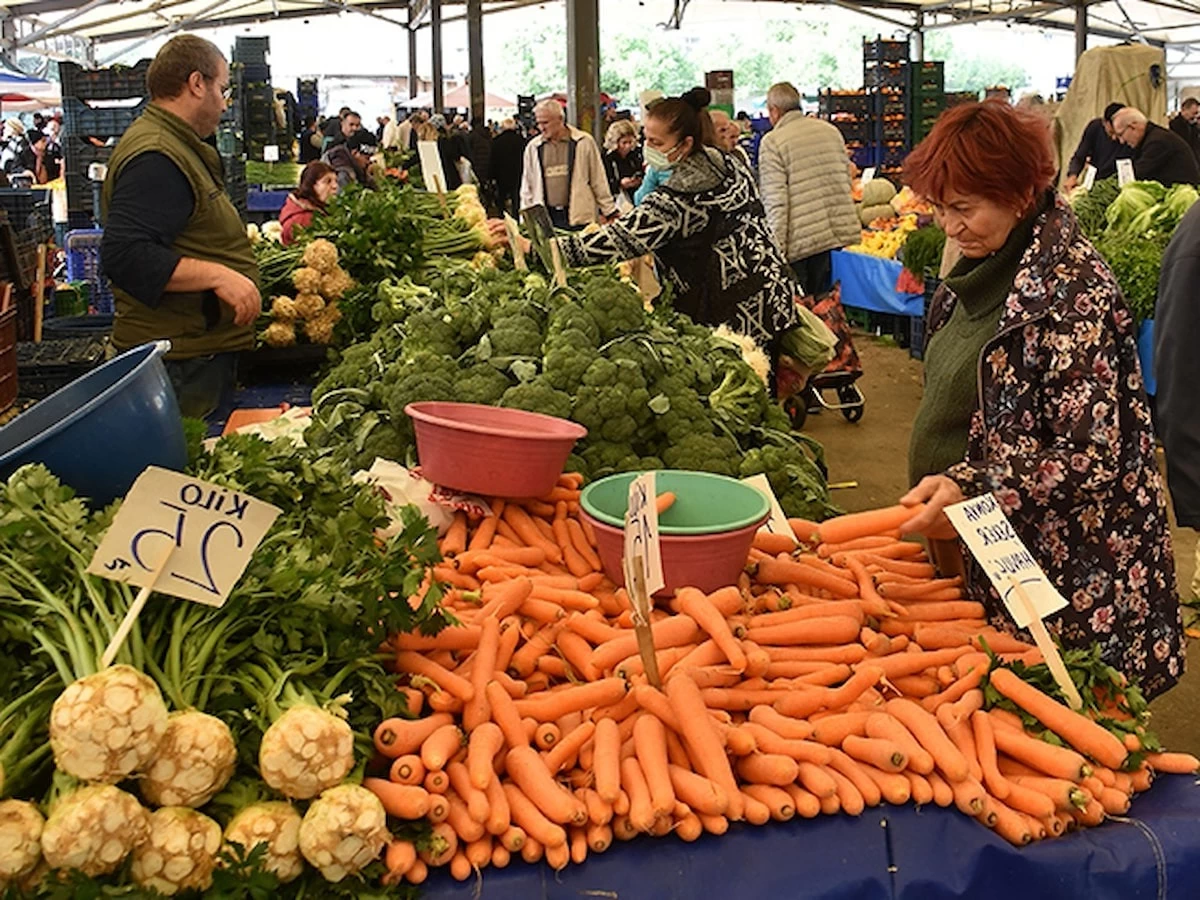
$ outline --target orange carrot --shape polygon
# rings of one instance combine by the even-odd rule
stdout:
[[[429,678],[441,688],[465,702],[470,700],[474,695],[474,689],[471,682],[430,660],[422,654],[411,651],[399,651],[396,655],[397,670]]]
[[[466,765],[461,762],[451,761],[446,765],[446,772],[450,780],[450,785],[453,790],[466,805],[467,811],[470,818],[477,823],[484,824],[488,818],[489,808],[485,791],[475,788],[471,781]]]
[[[925,749],[904,724],[891,713],[875,713],[867,720],[866,731],[869,738],[882,739],[894,743],[908,759],[908,767],[919,774],[927,774],[935,769],[935,762],[931,753]]]
[[[541,758],[533,748],[526,745],[508,750],[505,760],[507,774],[520,789],[538,808],[550,820],[561,825],[571,824],[582,825],[587,819],[586,809],[581,801],[556,783]]]
[[[502,518],[504,522],[508,524],[521,541],[529,547],[541,547],[546,553],[546,558],[550,561],[557,564],[562,562],[562,555],[560,549],[537,528],[536,521],[522,508],[514,504],[510,504],[505,507]]]
[[[710,815],[723,815],[728,808],[729,800],[724,790],[712,780],[690,770],[673,764],[668,764],[668,773],[675,796],[698,813]]]
[[[1049,776],[1075,781],[1089,774],[1091,769],[1082,755],[1065,747],[1057,747],[1018,731],[997,727],[992,730],[997,750],[1012,757]]]
[[[444,822],[433,826],[432,835],[435,839],[439,838],[442,840],[431,840],[428,844],[426,849],[419,852],[419,857],[427,866],[434,867],[447,865],[457,851],[459,838],[453,827]],[[433,848],[441,848],[440,853]]]
[[[655,648],[662,649],[696,642],[701,630],[694,620],[684,614],[661,620],[650,627]],[[638,653],[637,636],[632,630],[627,630],[619,636],[599,645],[592,654],[591,663],[600,671],[608,670],[626,658]]]
[[[397,884],[410,869],[417,860],[417,853],[414,845],[411,841],[392,839],[388,844],[385,854],[385,864],[387,872],[383,883],[390,885]]]
[[[490,704],[492,717],[510,747],[528,745],[528,738],[513,700],[500,684],[494,681],[488,684],[485,690]]]
[[[374,778],[363,778],[363,786],[377,796],[387,812],[394,817],[408,819],[418,819],[424,817],[430,810],[430,797],[428,791],[419,786],[395,784],[384,779]]]
[[[760,528],[756,533],[753,539],[752,545],[755,549],[760,550],[772,556],[782,553],[791,553],[796,547],[796,540],[793,534],[779,534]]]
[[[546,754],[544,761],[548,770],[555,775],[567,766],[568,762],[576,755],[584,744],[592,738],[596,726],[593,722],[587,721],[581,723],[564,736],[550,752]]]
[[[742,673],[745,669],[747,662],[744,652],[739,643],[733,636],[726,619],[700,590],[683,586],[676,595],[681,611],[692,618],[711,638],[735,670]]]
[[[537,669],[537,659],[547,654],[556,641],[558,634],[564,626],[564,622],[561,621],[541,627],[519,650],[514,653],[510,661],[510,670],[520,677],[527,678]]]
[[[627,689],[626,683],[621,678],[606,678],[595,682],[579,684],[541,695],[514,701],[514,705],[519,715],[531,717],[540,722],[553,721],[568,713],[595,707],[606,706],[617,702],[624,697]]]
[[[544,751],[548,751],[557,744],[562,735],[559,726],[552,722],[540,722],[535,729],[533,742],[537,749]]]
[[[758,564],[755,578],[759,583],[779,585],[798,584],[808,585],[827,591],[835,597],[850,598],[858,596],[858,589],[855,583],[799,562],[786,556],[762,559]]]
[[[890,739],[862,737],[851,733],[843,740],[842,747],[843,752],[856,761],[868,764],[886,772],[901,772],[908,763],[908,757],[898,744]]]
[[[531,839],[543,845],[556,845],[565,844],[567,838],[565,830],[545,816],[536,804],[514,783],[504,782],[503,788],[510,807],[513,822],[522,833],[516,849],[521,849]],[[508,849],[513,850],[512,843],[517,842],[516,836],[508,835],[506,845]]]
[[[443,770],[448,761],[456,754],[463,744],[463,734],[457,725],[450,724],[441,727],[428,736],[421,746],[420,757],[428,773]]]
[[[728,817],[734,820],[740,820],[743,812],[741,798],[729,763],[716,730],[708,715],[700,689],[685,675],[678,674],[667,680],[666,692],[681,726],[680,735],[692,756],[698,761],[700,772],[724,789],[729,799]]]
[[[490,707],[486,694],[487,683],[492,679],[496,666],[500,635],[500,621],[496,618],[489,617],[484,619],[481,629],[480,643],[473,657],[473,666],[470,681],[473,696],[466,700],[463,713],[463,726],[469,733],[490,718]]]
[[[1200,761],[1192,754],[1177,752],[1159,752],[1146,754],[1146,760],[1151,768],[1156,771],[1168,774],[1194,774],[1200,767]]]
[[[1017,846],[1023,846],[1033,841],[1033,836],[1029,828],[1028,822],[1024,817],[1002,802],[994,798],[988,798],[988,805],[996,817],[992,826],[1000,836]]]
[[[624,757],[620,762],[621,781],[622,787],[629,797],[630,809],[628,816],[631,826],[641,832],[649,832],[654,824],[656,817],[646,779],[636,756]]]
[[[927,621],[938,621],[962,619],[982,619],[986,616],[983,604],[971,601],[955,600],[945,600],[934,602],[921,602],[901,603],[904,618]]]
[[[652,807],[656,816],[667,816],[674,807],[676,800],[669,773],[669,766],[665,730],[662,722],[652,714],[638,718],[633,734],[636,757],[640,765],[650,792]]]
[[[892,507],[848,514],[826,520],[818,526],[817,533],[822,544],[841,543],[859,538],[875,535],[897,528],[919,513],[920,507],[893,506]]]
[[[754,640],[761,645],[832,644],[839,644],[851,642],[859,635],[860,621],[850,616],[836,615],[801,620],[755,629]]]
[[[996,750],[991,720],[982,710],[972,713],[971,723],[976,751],[984,782],[992,796],[1004,801],[1008,796],[1012,784],[1000,773],[997,763]]]
[[[911,798],[911,784],[903,773],[888,772],[864,763],[860,763],[860,768],[871,781],[875,783],[883,801],[893,805],[901,805],[907,803]]]
[[[466,514],[461,511],[456,511],[450,525],[440,541],[440,545],[443,556],[452,557],[466,550],[468,525]]]
[[[887,711],[902,724],[933,759],[936,766],[951,783],[964,780],[970,775],[967,760],[945,733],[935,717],[914,701],[903,698],[897,698],[887,702]]]
[[[782,786],[795,781],[799,775],[799,764],[791,757],[780,754],[762,753],[752,753],[737,760],[736,771],[744,782]]]
[[[493,514],[482,519],[471,537],[467,547],[468,551],[481,550],[487,549],[491,544],[496,532],[496,527],[499,521],[497,515]]]
[[[858,550],[868,550],[889,545],[895,542],[896,537],[886,536],[867,536],[836,544],[819,544],[816,549],[817,554],[822,558],[828,558],[839,553]]]
[[[655,499],[656,514],[661,515],[671,508],[676,499],[676,494],[671,491],[665,491],[658,494]]]
[[[812,723],[802,719],[796,719],[781,715],[770,706],[760,706],[752,709],[749,713],[749,721],[769,729],[781,737],[791,740],[806,740],[814,735],[814,727]]]
[[[812,724],[812,736],[813,740],[831,747],[840,747],[845,737],[854,734],[862,737],[866,737],[866,722],[872,713],[866,712],[848,712],[822,718]]]
[[[620,777],[619,764],[620,742],[618,723],[610,718],[602,718],[596,722],[594,734],[594,756],[595,786],[598,794],[605,802],[613,803],[617,800],[620,789]]]
[[[419,785],[423,782],[426,772],[419,756],[415,754],[406,754],[394,759],[389,769],[389,779],[394,783],[406,785]]]
[[[933,796],[933,801],[938,807],[945,808],[954,804],[954,797],[953,792],[948,782],[940,775],[936,771],[929,774],[926,778],[931,788]]]

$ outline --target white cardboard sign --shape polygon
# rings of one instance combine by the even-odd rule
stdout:
[[[1019,627],[1027,628],[1031,620],[1028,610],[1016,594],[1014,583],[1020,584],[1038,617],[1043,618],[1068,604],[1041,569],[1032,555],[1016,533],[994,495],[990,493],[948,507],[944,510],[950,521],[990,579]]]
[[[1083,188],[1090,191],[1094,184],[1097,173],[1097,168],[1089,163],[1085,167],[1083,171],[1081,183]]]
[[[874,179],[877,171],[876,167],[867,167],[863,172],[861,178],[861,185],[865,187],[868,184]]]
[[[655,472],[651,471],[638,476],[630,484],[624,531],[624,556],[623,560],[626,589],[632,599],[635,595],[634,586],[641,580],[645,587],[645,597],[649,597],[665,586],[661,560],[656,503]]]
[[[753,486],[766,496],[770,504],[770,516],[759,531],[785,535],[790,538],[798,545],[793,531],[786,515],[772,489],[769,480],[766,475],[762,473],[743,479],[743,483]]]
[[[263,161],[269,163],[275,163],[279,161],[280,157],[280,149],[278,145],[265,145],[263,149]]]
[[[212,606],[222,606],[245,569],[253,553],[281,511],[276,507],[231,489],[208,483],[168,469],[149,466],[132,486],[88,567],[88,573]],[[169,553],[167,564],[158,575],[158,569]]]
[[[1118,159],[1117,163],[1118,183],[1121,188],[1136,180],[1133,163],[1131,159]]]
[[[435,193],[445,193],[447,189],[447,183],[437,143],[433,141],[419,141],[417,145],[418,154],[426,190]]]

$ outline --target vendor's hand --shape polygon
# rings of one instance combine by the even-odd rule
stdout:
[[[510,242],[508,230],[503,219],[488,219],[487,224],[490,233],[498,246],[509,246]],[[517,233],[518,246],[523,254],[529,254],[532,248],[532,241]]]
[[[1063,184],[1063,191],[1068,192],[1074,189],[1078,183],[1078,175],[1068,175]]]
[[[963,501],[965,497],[957,483],[945,475],[932,475],[924,478],[911,490],[899,500],[902,505],[914,507],[914,515],[900,527],[901,534],[919,534],[935,540],[951,540],[957,535],[944,512],[945,507]]]
[[[233,310],[235,324],[242,326],[252,324],[261,313],[261,296],[257,286],[251,279],[231,269],[226,269],[221,279],[219,279],[214,289],[219,299]]]
[[[620,184],[623,189],[635,188],[641,184],[641,176],[632,176],[621,179]]]

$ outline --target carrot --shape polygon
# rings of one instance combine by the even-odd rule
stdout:
[[[432,831],[433,840],[429,841],[426,849],[419,852],[420,860],[430,867],[436,867],[448,864],[457,851],[459,839],[457,833],[446,821],[433,826]],[[436,847],[441,847],[441,851],[434,851]]]
[[[782,553],[790,553],[795,549],[797,543],[793,534],[780,534],[769,531],[761,527],[754,536],[752,544],[754,548],[773,556]]]
[[[927,774],[935,769],[935,762],[931,753],[924,748],[903,723],[891,713],[875,713],[867,720],[866,731],[869,738],[886,740],[896,745],[908,760],[908,767],[919,774]]]
[[[953,782],[949,785],[954,793],[955,806],[966,815],[975,817],[984,812],[987,796],[981,784],[973,778],[969,777],[959,782]]]
[[[535,545],[511,547],[493,546],[485,550],[472,550],[462,554],[454,562],[459,572],[469,575],[476,575],[485,568],[500,568],[513,567],[533,569],[546,562],[547,556],[544,547]]]
[[[1146,753],[1146,761],[1153,770],[1168,774],[1194,774],[1200,767],[1200,761],[1192,754],[1177,752]]]
[[[397,784],[410,785],[420,785],[426,775],[424,766],[419,756],[415,754],[406,754],[394,759],[389,769],[389,780]]]
[[[754,640],[761,645],[832,644],[840,644],[852,642],[858,636],[861,624],[859,620],[850,616],[837,615],[807,619],[755,629]]]
[[[907,803],[911,798],[911,784],[904,774],[884,771],[868,764],[860,764],[861,770],[876,786],[881,795],[881,799],[891,805],[901,805]]]
[[[921,511],[919,507],[894,506],[886,508],[848,514],[825,520],[817,526],[817,534],[821,543],[832,544],[845,542],[882,533],[899,527]]]
[[[561,825],[571,824],[582,825],[587,819],[586,809],[581,801],[556,783],[541,758],[533,748],[527,745],[511,748],[505,758],[506,770],[509,777],[548,819]]]
[[[469,815],[472,820],[481,824],[485,823],[488,819],[489,809],[485,791],[474,787],[467,768],[463,762],[451,761],[446,767],[446,771],[449,778],[451,787],[465,804]]]
[[[449,782],[447,774],[441,769],[435,770],[427,770],[425,779],[422,786],[432,794],[444,795],[449,787]]]
[[[449,811],[449,805],[447,799],[444,794],[435,793],[429,792],[429,811],[425,817],[430,823],[435,824],[446,821]],[[445,778],[444,773],[436,773],[442,777]]]
[[[1056,808],[1054,800],[1045,793],[1018,783],[1011,782],[1007,785],[1008,791],[1004,801],[1008,806],[1016,810],[1040,819],[1053,815]]]
[[[418,885],[423,883],[428,878],[428,868],[424,860],[418,859],[409,869],[404,876],[405,880],[411,884]]]
[[[488,684],[485,689],[491,708],[492,717],[510,747],[528,745],[529,740],[514,702],[505,689],[498,683],[494,681]]]
[[[598,795],[606,802],[615,804],[620,790],[620,778],[619,763],[620,741],[618,723],[610,718],[603,718],[596,722],[594,734],[594,758],[595,784]]]
[[[536,728],[534,734],[534,744],[539,750],[547,751],[554,747],[561,738],[562,734],[558,725],[552,722],[540,722]]]
[[[995,689],[1029,713],[1074,748],[1111,768],[1119,769],[1128,757],[1128,751],[1120,739],[1093,721],[1051,698],[1021,679],[1009,669],[999,668],[991,672],[989,682]]]
[[[931,783],[926,777],[906,769],[902,774],[909,780],[911,800],[919,807],[926,805],[934,802],[934,791]],[[937,773],[929,773],[932,775]]]
[[[986,614],[983,604],[971,601],[955,600],[945,600],[936,602],[914,602],[906,604],[900,604],[903,609],[903,616],[909,619],[918,619],[924,621],[938,621],[962,619],[984,619]]]
[[[655,499],[656,514],[661,515],[671,508],[676,499],[676,494],[671,491],[665,491],[658,494]]]
[[[740,820],[743,812],[741,800],[733,773],[719,738],[705,707],[701,691],[690,678],[678,674],[667,680],[666,692],[682,728],[680,734],[690,754],[698,761],[701,773],[715,782],[727,793],[729,800],[728,814],[731,819]]]
[[[740,726],[741,730],[749,734],[754,740],[756,748],[763,753],[772,754],[780,754],[799,761],[805,761],[827,766],[833,756],[830,748],[812,741],[784,738],[765,726],[752,722],[748,722]]]
[[[417,860],[417,851],[412,841],[393,839],[388,844],[385,853],[385,864],[387,872],[383,883],[390,885],[397,884],[410,869]]]
[[[668,764],[668,773],[673,791],[676,797],[698,813],[710,815],[723,815],[729,806],[729,798],[725,791],[711,779],[675,764]]]
[[[1000,772],[997,763],[996,749],[991,721],[984,711],[975,711],[971,717],[972,732],[978,759],[983,776],[984,783],[992,795],[998,799],[1005,800],[1009,795],[1011,784]]]
[[[630,808],[628,816],[631,826],[639,832],[650,832],[657,817],[654,809],[646,779],[636,756],[629,756],[620,760],[621,781],[622,787],[629,797]]]
[[[589,822],[596,825],[606,825],[612,820],[613,814],[612,804],[604,801],[593,788],[585,788],[578,792],[587,809]]]
[[[761,706],[751,709],[747,718],[750,722],[769,729],[779,736],[791,740],[806,740],[813,736],[814,730],[813,724],[805,720],[792,718],[782,715],[769,706]]]
[[[483,792],[487,803],[488,809],[484,822],[486,833],[498,837],[506,832],[511,826],[511,812],[507,798],[499,778],[492,777]]]
[[[755,578],[760,584],[777,585],[801,584],[825,590],[835,597],[850,598],[858,596],[858,588],[855,583],[799,562],[786,556],[762,559],[758,564]]]
[[[1089,774],[1091,769],[1082,755],[1065,747],[1057,747],[1023,733],[1005,728],[993,728],[993,734],[997,750],[1012,757],[1049,776],[1075,781]]]
[[[1002,802],[994,798],[988,798],[988,805],[995,816],[995,820],[992,826],[998,834],[1016,846],[1024,846],[1034,839],[1025,818]]]
[[[782,786],[795,781],[799,775],[799,765],[793,758],[781,754],[761,753],[753,753],[738,759],[736,767],[737,773],[744,782]]]
[[[968,645],[955,648],[934,651],[897,653],[882,657],[873,658],[866,662],[859,664],[878,667],[887,679],[920,673],[926,669],[952,663],[961,655],[972,652]]]
[[[553,721],[568,713],[595,707],[608,706],[621,700],[626,695],[627,685],[621,678],[607,678],[594,682],[574,685],[540,696],[514,701],[514,705],[519,715],[532,717],[540,722]]]
[[[655,648],[662,649],[696,642],[697,637],[702,633],[695,621],[685,614],[661,620],[650,627]],[[591,664],[601,671],[608,670],[626,658],[637,653],[639,649],[636,634],[630,630],[596,647],[591,658]]]
[[[516,830],[522,832],[519,838],[512,834],[507,834],[501,840],[510,851],[520,850],[532,840],[542,845],[556,846],[566,843],[567,837],[565,830],[545,816],[536,804],[515,783],[505,782],[503,788],[510,807],[513,822],[518,826]],[[519,843],[514,849],[512,843]]]
[[[505,508],[501,519],[511,528],[521,542],[530,547],[538,547],[545,550],[547,560],[556,564],[562,562],[562,554],[558,547],[539,530],[535,521],[526,510],[514,504],[509,504]]]
[[[868,566],[876,566],[884,571],[920,579],[927,579],[936,577],[937,573],[933,565],[923,562],[916,562],[906,559],[893,559],[868,551],[866,552],[856,552],[855,556]],[[882,550],[887,548],[878,548]]]
[[[740,644],[734,637],[724,616],[701,591],[684,586],[675,594],[683,613],[689,616],[708,634],[736,671],[743,672],[747,664],[746,656]]]
[[[499,843],[495,843],[492,849],[492,855],[490,863],[493,868],[500,869],[506,868],[511,862],[512,853]]]
[[[845,737],[854,734],[862,737],[866,736],[866,721],[872,713],[866,712],[847,712],[826,717],[814,722],[812,728],[812,736],[813,740],[831,747],[840,747]]]
[[[363,786],[377,796],[388,814],[402,819],[420,819],[428,813],[430,808],[430,793],[420,786],[395,784],[384,779],[374,778],[363,778]]]
[[[886,772],[901,772],[908,764],[908,757],[899,744],[892,740],[883,738],[864,737],[854,734],[845,736],[841,746],[842,751],[856,761],[868,764]]]
[[[538,659],[549,653],[564,625],[562,621],[544,625],[518,650],[514,653],[510,661],[509,669],[517,675],[527,679],[536,670]]]
[[[838,566],[846,567],[848,559],[857,557],[863,560],[902,560],[911,561],[918,557],[924,558],[924,548],[919,544],[901,540],[897,540],[888,545],[869,550],[849,551],[837,554],[832,558],[832,562]]]
[[[836,646],[762,646],[773,661],[814,661],[839,664],[853,664],[864,660],[868,656],[865,648],[857,644]],[[757,633],[753,633],[754,640],[760,644],[766,643],[758,640]]]
[[[929,784],[933,795],[932,800],[934,804],[942,808],[950,807],[954,802],[954,795],[949,783],[936,771],[925,777]]]
[[[376,750],[385,756],[394,758],[417,751],[425,739],[437,729],[453,722],[453,717],[445,713],[436,713],[423,719],[413,719],[392,718],[384,721],[374,730],[374,741]]]
[[[876,782],[869,777],[859,763],[843,751],[839,749],[833,749],[831,761],[829,767],[832,772],[839,773],[850,781],[860,793],[866,805],[872,807],[877,806],[882,800],[881,792]]]
[[[469,541],[467,547],[467,551],[482,550],[487,549],[491,544],[496,532],[496,528],[499,520],[494,512],[492,515],[484,517],[476,528]]]
[[[967,760],[943,730],[936,718],[917,703],[902,697],[887,702],[887,711],[903,725],[929,754],[940,771],[951,783],[965,780],[970,774]]]
[[[439,665],[420,653],[412,651],[399,651],[396,655],[396,670],[429,678],[442,689],[465,702],[471,700],[474,695],[474,689],[470,681]]]
[[[443,769],[448,761],[458,752],[463,742],[463,734],[456,724],[448,724],[439,728],[427,737],[421,746],[420,757],[427,771],[439,771]]]
[[[481,629],[480,642],[474,654],[470,681],[472,696],[466,699],[463,714],[463,726],[469,733],[490,718],[490,706],[486,693],[486,686],[493,676],[495,670],[500,638],[500,622],[498,618],[490,617],[484,619]]]
[[[582,722],[567,734],[546,754],[544,761],[547,768],[553,775],[566,768],[570,760],[576,756],[580,749],[594,734],[596,726],[592,721]]]

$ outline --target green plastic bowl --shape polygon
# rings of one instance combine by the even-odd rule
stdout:
[[[674,491],[677,500],[659,517],[660,549],[665,585],[659,595],[667,595],[686,585],[708,593],[735,583],[745,564],[755,533],[769,516],[769,500],[755,488],[724,476],[691,471],[665,470],[656,471],[656,491]],[[624,539],[623,528],[629,485],[638,473],[625,473],[607,477],[584,488],[580,501],[584,518],[592,525],[605,574],[616,584],[624,585],[622,561]]]

